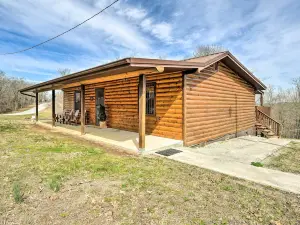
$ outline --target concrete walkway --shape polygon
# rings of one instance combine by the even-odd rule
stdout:
[[[22,112],[15,113],[5,114],[6,115],[12,116],[27,115],[35,114],[36,108],[37,107],[34,107],[30,109]],[[40,112],[44,110],[49,107],[49,103],[43,103],[38,106],[38,111]]]
[[[175,148],[183,152],[167,157],[174,160],[203,168],[222,173],[228,175],[262,184],[271,186],[282,190],[300,194],[300,175],[293,174],[270,169],[252,166],[250,162],[261,162],[267,157],[274,154],[282,147],[288,144],[292,140],[284,139],[267,139],[259,137],[250,136],[246,137],[241,137],[219,142],[212,143],[204,147],[181,147]]]
[[[189,151],[183,151],[183,152],[173,155],[168,158],[181,162],[218,172],[228,175],[259,183],[264,185],[268,185],[282,190],[300,194],[300,176],[291,173],[287,173],[279,171],[258,167],[253,166],[238,162],[231,161],[216,157],[209,156]]]

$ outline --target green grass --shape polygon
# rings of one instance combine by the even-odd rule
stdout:
[[[295,224],[300,213],[300,200],[296,195],[231,177],[196,167],[183,164],[160,157],[140,157],[117,154],[98,145],[76,139],[40,128],[22,117],[9,118],[5,116],[0,116],[0,155],[1,159],[0,168],[1,189],[0,196],[0,221],[7,221],[7,224],[43,224],[49,221],[59,224],[89,224],[98,221],[104,221],[108,223],[127,224],[238,224],[269,224],[271,220],[279,221],[283,224]],[[22,199],[23,204],[14,204],[19,201],[14,199]],[[13,216],[6,218],[8,214]]]
[[[263,163],[259,162],[251,162],[251,165],[258,167],[263,167],[264,166]]]
[[[21,190],[19,182],[15,182],[13,185],[13,197],[16,203],[20,203],[24,201],[24,197],[22,192],[21,194]]]
[[[278,155],[267,159],[265,166],[273,169],[282,170],[280,171],[295,173],[300,174],[300,142],[291,142],[286,146],[280,149]]]
[[[49,181],[49,185],[50,189],[56,192],[58,192],[60,189],[62,184],[62,180],[60,175],[55,175],[51,177]]]

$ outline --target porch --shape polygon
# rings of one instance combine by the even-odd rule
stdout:
[[[52,127],[52,120],[41,120],[36,123],[40,126],[50,129],[54,132],[58,132],[63,134],[75,136],[81,139],[83,139],[97,143],[110,145],[116,147],[116,148],[126,152],[136,154],[140,153],[139,150],[139,133],[122,130],[111,128],[101,128],[91,125],[85,125],[85,135],[81,135],[81,126],[77,126],[57,123]],[[145,135],[145,147],[142,153],[149,153],[161,149],[177,146],[177,147],[182,146],[183,141],[151,135]]]
[[[64,92],[63,105],[63,109],[68,110],[73,110],[77,116],[70,122],[80,124],[76,129],[76,134],[80,129],[80,135],[85,138],[89,136],[91,131],[89,124],[98,125],[99,121],[107,123],[107,127],[115,129],[99,130],[94,130],[92,135],[102,139],[104,142],[121,146],[136,151],[138,148],[140,151],[158,149],[165,146],[169,146],[175,143],[181,143],[183,139],[183,126],[184,122],[183,103],[183,81],[182,79],[184,71],[192,72],[199,69],[198,63],[188,62],[148,59],[127,58],[118,61],[75,73],[70,75],[58,78],[20,90],[22,94],[31,96],[36,98],[36,121],[39,121],[38,104],[38,96],[39,92],[52,91],[52,124],[53,129],[59,129],[64,128],[57,124],[57,113],[55,108],[56,102],[56,90],[61,90]],[[73,112],[66,117],[73,118]],[[118,138],[116,130],[123,130],[118,133]],[[161,144],[166,142],[172,144]]]

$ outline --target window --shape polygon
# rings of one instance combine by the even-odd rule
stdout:
[[[146,115],[155,115],[155,90],[156,92],[155,87],[155,83],[149,83],[148,85],[147,83],[146,90]]]
[[[79,91],[75,91],[74,96],[74,109],[76,110],[80,110],[81,108],[81,92]]]

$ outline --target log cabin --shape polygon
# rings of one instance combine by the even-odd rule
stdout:
[[[86,124],[98,126],[104,114],[107,127],[139,133],[139,149],[145,149],[145,135],[148,134],[182,141],[185,146],[192,146],[226,138],[255,134],[258,113],[255,107],[255,94],[262,94],[267,87],[256,77],[228,51],[206,56],[193,58],[180,61],[139,58],[126,58],[106,64],[34,85],[19,91],[24,94],[34,93],[37,100],[39,92],[52,91],[52,113],[53,126],[55,122],[55,90],[62,90],[64,97],[63,105],[65,109],[81,110],[88,113],[81,113],[81,131],[84,135]],[[267,117],[269,128],[279,135],[279,125],[274,124],[272,128],[272,119]],[[38,120],[38,109],[35,116]]]

